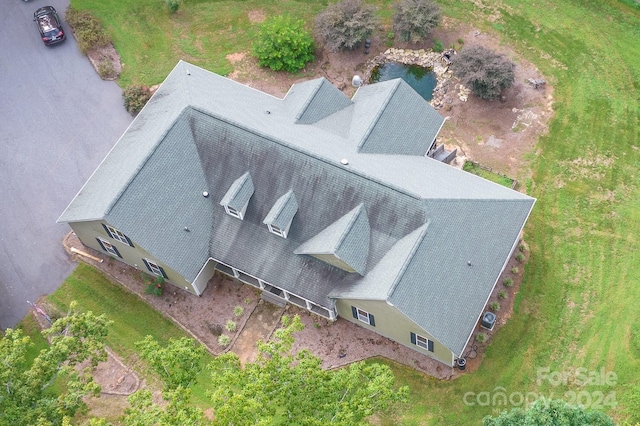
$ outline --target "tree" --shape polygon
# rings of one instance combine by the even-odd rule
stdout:
[[[454,76],[458,77],[463,83],[467,87],[477,96],[483,99],[494,99],[498,98],[503,90],[511,86],[515,80],[514,69],[516,65],[503,55],[494,52],[481,46],[466,47],[457,55],[452,58],[452,68]]]
[[[386,409],[395,402],[406,399],[408,391],[406,387],[394,390],[394,377],[389,367],[377,364],[354,363],[347,367],[332,371],[322,370],[320,358],[313,356],[307,349],[292,355],[291,348],[294,340],[293,333],[304,328],[298,317],[291,319],[283,317],[283,328],[276,331],[272,340],[268,342],[258,342],[259,354],[255,363],[249,363],[242,367],[236,354],[228,353],[218,356],[211,365],[214,390],[211,394],[215,416],[215,424],[223,425],[236,424],[258,424],[262,425],[279,424],[323,425],[328,423],[349,426],[363,424],[366,417]]]
[[[200,363],[202,358],[206,352],[203,346],[192,339],[185,337],[178,339],[170,339],[167,347],[161,347],[154,337],[147,335],[144,340],[134,343],[139,351],[139,355],[150,364],[153,369],[160,375],[163,380],[166,390],[173,390],[179,387],[186,388],[195,382],[197,375],[201,370]]]
[[[437,27],[440,21],[441,15],[440,7],[431,0],[401,0],[395,4],[394,25],[394,32],[399,35],[403,41],[410,41],[416,43],[427,37],[433,29]]]
[[[194,407],[190,404],[190,397],[191,393],[190,389],[186,389],[179,386],[173,390],[164,390],[163,397],[167,404],[161,406],[154,404],[150,390],[141,390],[134,393],[128,398],[130,405],[125,414],[123,424],[131,426],[154,426],[158,425],[167,426],[198,426],[208,424],[201,409]]]
[[[483,426],[518,426],[522,425],[539,426],[553,425],[574,426],[614,426],[613,420],[601,411],[588,411],[579,406],[571,405],[560,399],[551,400],[547,399],[541,399],[534,402],[531,407],[525,411],[520,408],[516,408],[508,412],[504,411],[495,418],[488,416],[483,419]]]
[[[326,10],[318,15],[315,22],[316,34],[330,51],[335,52],[342,50],[350,50],[356,48],[364,40],[370,36],[375,29],[377,22],[373,8],[366,5],[360,0],[342,0],[342,1],[328,6]]]
[[[32,362],[28,362],[26,357],[27,349],[31,344],[29,337],[22,334],[21,330],[7,329],[5,336],[0,341],[0,425],[54,425],[69,424],[71,418],[78,412],[86,408],[83,398],[87,395],[99,393],[101,387],[92,381],[90,369],[107,358],[104,343],[111,322],[104,315],[96,316],[92,312],[82,313],[76,311],[76,303],[72,302],[67,316],[56,320],[51,327],[42,332],[49,340],[49,346],[41,352]],[[59,379],[63,381],[62,391],[54,393],[48,388]],[[89,359],[90,363],[80,370],[78,365]]]
[[[259,65],[277,71],[282,70],[293,72],[300,70],[309,62],[314,59],[314,45],[312,36],[305,28],[303,20],[294,20],[287,16],[277,16],[265,21],[262,25],[258,36],[253,45],[253,54],[259,61]]]

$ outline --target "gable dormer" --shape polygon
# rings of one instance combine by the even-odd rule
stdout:
[[[368,218],[364,205],[361,204],[298,247],[293,253],[298,254],[307,254],[348,272],[356,272],[361,275],[365,274],[370,242],[370,230]]]
[[[269,212],[263,222],[268,226],[269,231],[286,239],[290,228],[293,218],[297,212],[298,208],[296,197],[292,190],[290,190],[278,199]]]
[[[241,220],[243,220],[249,201],[254,192],[254,186],[249,172],[247,172],[234,181],[223,198],[220,203],[228,214]]]

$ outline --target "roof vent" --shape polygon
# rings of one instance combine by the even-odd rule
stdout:
[[[186,225],[184,228],[184,231],[189,232],[190,232],[190,230]]]
[[[348,165],[349,163],[348,159],[346,158],[344,158],[340,161],[342,165]]]
[[[209,195],[210,194],[206,191],[205,191],[202,193],[203,197],[207,198]]]
[[[190,71],[187,69],[186,72],[187,75],[191,75]]]

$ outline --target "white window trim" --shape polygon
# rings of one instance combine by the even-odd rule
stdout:
[[[226,212],[231,216],[235,217],[241,220],[243,219],[242,212],[235,209],[227,205],[224,206]]]
[[[102,238],[98,237],[104,248],[109,254],[117,257],[121,257],[120,256],[116,250],[110,242]]]
[[[286,238],[286,232],[283,230],[273,225],[269,224],[268,225],[269,231],[274,234],[280,236],[284,238]]]
[[[426,350],[429,350],[428,343],[431,340],[427,338],[417,334],[415,334],[416,336],[416,346]],[[422,339],[423,341],[420,340]]]
[[[161,270],[159,265],[156,262],[149,259],[145,258],[145,260],[147,263],[153,274],[164,277]]]
[[[109,225],[106,225],[112,238],[125,244],[129,246],[131,246],[128,239],[127,238],[124,233],[123,233],[117,229]]]
[[[358,318],[358,320],[365,323],[369,325],[371,325],[369,313],[368,312],[356,307],[357,314]]]

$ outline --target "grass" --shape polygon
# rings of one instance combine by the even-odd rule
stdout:
[[[496,34],[528,60],[536,64],[553,89],[554,118],[529,161],[534,177],[526,182],[527,191],[538,200],[524,233],[532,251],[510,321],[495,335],[478,370],[453,381],[435,381],[402,366],[393,366],[400,383],[410,384],[412,402],[396,412],[379,418],[381,424],[427,425],[452,424],[479,424],[482,417],[508,407],[472,405],[464,403],[464,395],[504,388],[507,393],[524,392],[562,397],[577,389],[575,385],[552,386],[547,382],[537,383],[536,378],[539,367],[563,373],[581,367],[594,371],[601,369],[617,374],[617,385],[584,386],[586,392],[613,392],[619,407],[604,407],[608,413],[621,420],[628,400],[623,393],[632,386],[640,386],[640,358],[629,348],[630,330],[640,325],[640,284],[636,270],[640,264],[640,107],[640,10],[633,0],[541,0],[534,2],[511,0],[479,3],[459,0],[441,0],[445,15],[473,23],[478,29]],[[324,7],[321,2],[271,1],[186,1],[176,15],[165,14],[154,0],[72,0],[74,7],[91,10],[106,24],[125,63],[121,86],[133,82],[152,84],[160,82],[180,58],[225,75],[233,70],[225,55],[248,50],[258,27],[247,19],[249,10],[263,10],[267,16],[287,11],[308,21]],[[372,1],[381,8],[379,14],[389,20],[391,1]]]
[[[463,170],[504,186],[512,189],[514,182],[514,180],[508,177],[491,171],[481,167],[479,164],[470,161],[466,161],[463,166]]]
[[[187,336],[185,332],[171,321],[155,310],[135,295],[114,284],[97,270],[81,262],[57,291],[48,297],[49,301],[62,311],[66,310],[72,300],[77,301],[80,308],[85,311],[91,311],[97,314],[105,314],[114,322],[110,329],[106,344],[122,357],[127,364],[134,366],[136,370],[149,378],[153,378],[153,374],[149,370],[144,362],[138,358],[134,343],[143,340],[145,336],[152,335],[162,346],[170,340]],[[205,372],[198,376],[198,381],[193,387],[193,402],[199,406],[204,406],[208,400],[205,394],[209,375]],[[201,365],[205,366],[213,359],[208,355],[203,358]]]

